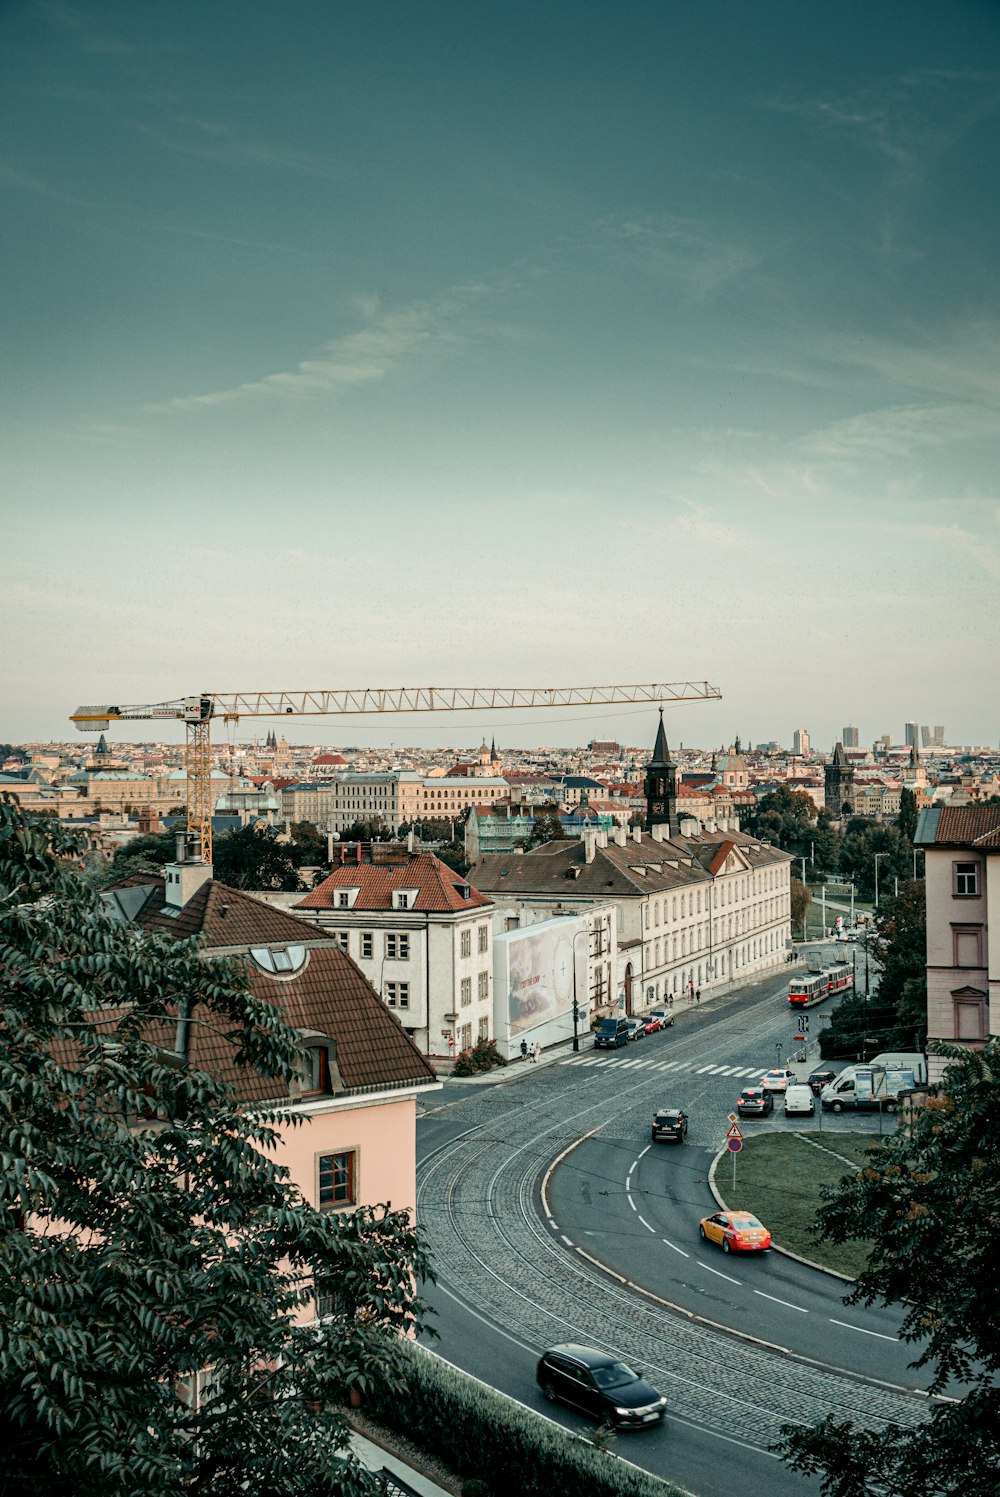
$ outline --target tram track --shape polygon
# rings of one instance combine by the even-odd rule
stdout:
[[[506,1087],[468,1105],[485,1115],[459,1139],[441,1146],[422,1163],[418,1177],[418,1211],[433,1248],[436,1270],[451,1295],[492,1323],[538,1349],[565,1338],[601,1345],[642,1366],[667,1394],[672,1415],[731,1439],[735,1435],[765,1452],[786,1423],[810,1424],[831,1413],[871,1428],[914,1425],[927,1416],[923,1397],[789,1354],[618,1281],[612,1268],[566,1241],[539,1212],[539,1185],[554,1158],[568,1155],[582,1135],[596,1130],[657,1083],[647,1075],[599,1080],[590,1073],[585,1082],[561,1091],[558,1117],[549,1097],[505,1099]],[[586,1106],[573,1110],[571,1103],[586,1092]]]

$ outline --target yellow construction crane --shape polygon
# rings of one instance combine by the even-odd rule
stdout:
[[[187,819],[187,857],[208,863],[212,862],[212,816],[210,723],[215,716],[229,722],[245,717],[277,717],[289,715],[354,715],[427,712],[488,711],[645,703],[660,705],[685,701],[721,699],[721,691],[705,682],[631,685],[529,688],[467,687],[377,688],[284,692],[203,693],[173,701],[142,705],[87,705],[78,707],[70,718],[81,731],[106,731],[113,722],[173,719],[186,724]]]

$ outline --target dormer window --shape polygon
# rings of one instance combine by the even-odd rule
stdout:
[[[400,910],[407,910],[415,907],[416,899],[418,891],[414,889],[404,890],[393,890],[393,908]]]
[[[307,949],[303,946],[298,944],[275,949],[260,947],[250,949],[250,957],[257,967],[270,975],[283,976],[292,976],[304,966],[307,959]]]
[[[301,1047],[299,1094],[304,1100],[333,1095],[342,1085],[337,1062],[337,1049],[335,1040],[317,1031],[299,1031]]]

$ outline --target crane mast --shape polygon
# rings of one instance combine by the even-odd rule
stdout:
[[[689,682],[575,687],[446,687],[342,689],[309,691],[206,692],[172,701],[138,705],[91,705],[78,707],[70,718],[81,731],[105,732],[112,722],[176,719],[186,724],[187,848],[190,859],[212,862],[211,720],[237,721],[242,717],[264,717],[508,710],[647,703],[659,705],[688,701],[721,699],[721,691],[707,682]]]

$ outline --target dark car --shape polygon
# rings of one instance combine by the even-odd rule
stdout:
[[[595,1034],[594,1043],[595,1048],[617,1048],[626,1045],[629,1039],[628,1021],[622,1016],[617,1017],[608,1017],[602,1020]]]
[[[638,1018],[631,1018],[627,1020],[628,1036],[629,1040],[633,1041],[645,1038],[646,1034],[646,1029],[644,1021]]]
[[[813,1072],[808,1076],[807,1083],[814,1095],[819,1096],[824,1088],[834,1080],[837,1073],[831,1070],[818,1070]]]
[[[657,1111],[652,1122],[651,1135],[653,1141],[669,1141],[683,1143],[687,1134],[689,1121],[687,1114],[678,1109],[665,1109]]]
[[[773,1111],[773,1094],[761,1086],[748,1086],[741,1092],[736,1104],[737,1112],[740,1117],[767,1116]]]
[[[544,1395],[550,1402],[564,1402],[593,1418],[617,1428],[637,1428],[663,1421],[667,1399],[624,1363],[612,1355],[593,1348],[572,1344],[559,1344],[545,1351],[537,1364],[536,1379]]]

